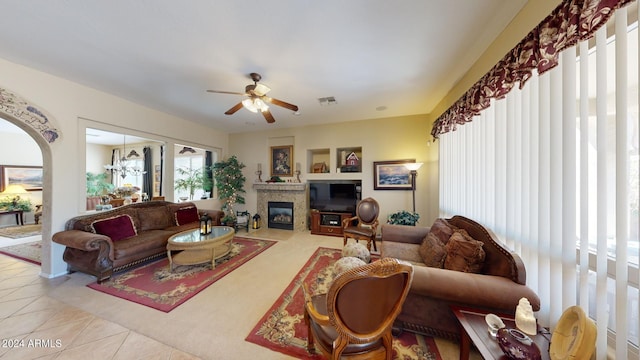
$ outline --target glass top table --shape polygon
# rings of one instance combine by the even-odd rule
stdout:
[[[185,231],[175,234],[168,239],[167,250],[170,266],[170,270],[173,271],[175,265],[191,265],[211,262],[213,268],[215,268],[215,260],[227,255],[230,251],[232,246],[232,241],[235,234],[235,228],[224,226],[214,226],[212,230],[211,234],[201,236],[199,228]]]

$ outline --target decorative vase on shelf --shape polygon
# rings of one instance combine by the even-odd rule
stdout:
[[[123,204],[126,205],[132,204],[133,200],[132,202],[132,197],[130,196],[126,196],[125,195]]]

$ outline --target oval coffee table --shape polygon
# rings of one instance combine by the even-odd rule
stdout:
[[[174,265],[191,265],[211,262],[213,268],[215,268],[215,260],[226,255],[230,252],[232,245],[232,240],[235,234],[235,229],[225,226],[214,226],[210,235],[201,236],[199,228],[185,231],[175,234],[168,239],[167,250],[170,266],[170,271],[173,271]],[[181,251],[173,255],[172,251]]]

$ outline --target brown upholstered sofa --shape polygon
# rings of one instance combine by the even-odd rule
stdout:
[[[80,271],[96,276],[99,282],[108,279],[113,273],[155,258],[166,256],[166,246],[169,237],[181,231],[199,227],[199,216],[205,212],[212,217],[214,225],[220,225],[220,220],[223,215],[222,211],[197,209],[192,202],[176,203],[161,201],[150,201],[123,206],[107,211],[102,211],[75,217],[67,221],[64,230],[53,235],[52,241],[66,246],[63,256],[64,261],[68,263],[68,272]]]
[[[540,300],[536,293],[526,285],[526,272],[521,258],[509,249],[489,230],[472,220],[461,216],[455,216],[450,219],[438,219],[431,228],[384,224],[381,228],[382,243],[381,248],[381,257],[392,257],[411,262],[414,266],[414,277],[410,292],[406,299],[401,313],[396,320],[396,326],[406,330],[441,337],[459,340],[460,336],[459,324],[449,306],[455,305],[485,310],[490,312],[514,314],[520,298],[527,297],[535,312],[540,309]],[[484,251],[484,260],[481,264],[477,273],[462,272],[434,266],[426,266],[421,252],[431,244],[422,245],[431,229],[441,238],[445,238],[451,234],[442,234],[442,223],[451,230],[464,229],[470,237],[483,243],[481,247]]]

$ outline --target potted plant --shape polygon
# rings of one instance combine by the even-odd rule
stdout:
[[[216,188],[218,193],[218,197],[224,202],[222,209],[227,215],[220,221],[224,222],[227,216],[232,217],[235,224],[235,213],[233,210],[234,203],[244,204],[245,200],[242,194],[245,194],[244,185],[246,179],[242,173],[242,169],[247,166],[237,160],[236,156],[232,156],[225,161],[216,162],[213,166],[213,176]]]
[[[180,177],[179,179],[175,180],[174,186],[176,190],[185,190],[189,192],[189,200],[193,200],[193,197],[196,189],[202,188],[204,183],[204,179],[203,174],[201,169],[176,168],[176,171]]]
[[[95,196],[99,196],[104,195],[113,191],[115,187],[113,184],[107,181],[108,173],[103,173],[95,174],[90,172],[86,172],[86,192],[88,197]]]
[[[389,224],[414,226],[418,223],[420,216],[418,213],[410,212],[405,210],[401,210],[396,212],[389,215],[387,221]]]
[[[19,196],[15,196],[7,195],[9,196],[4,196],[0,198],[0,209],[13,210],[21,210],[25,212],[30,212],[32,209],[32,204],[30,199],[23,199]]]

